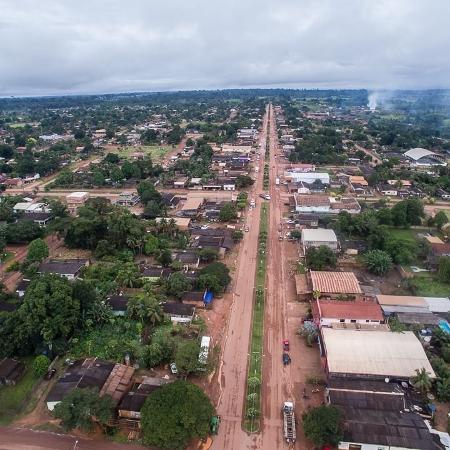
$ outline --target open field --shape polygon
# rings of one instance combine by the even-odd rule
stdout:
[[[31,368],[33,359],[32,357],[24,359],[24,363],[26,364],[26,370],[23,376],[15,386],[0,387],[0,425],[6,425],[13,421],[16,415],[19,414],[23,406],[25,400],[30,400],[30,395],[37,380],[35,377]]]
[[[124,158],[129,159],[133,153],[137,152],[141,152],[151,157],[154,162],[161,162],[165,155],[173,149],[170,145],[162,145],[164,146],[156,145],[145,145],[143,146],[135,146],[113,147],[107,147],[106,152],[115,153]]]
[[[258,431],[260,427],[260,421],[258,418],[261,411],[261,384],[263,345],[264,338],[263,334],[264,324],[264,311],[265,291],[267,240],[268,224],[269,206],[266,202],[262,204],[260,218],[260,224],[257,261],[257,267],[255,279],[255,286],[254,305],[253,309],[251,339],[248,369],[247,387],[246,391],[247,395],[245,406],[245,416],[243,424],[245,430],[252,432]],[[255,412],[253,416],[249,418],[251,411]],[[260,383],[255,383],[257,379]]]
[[[416,242],[417,238],[417,234],[422,231],[420,231],[413,229],[391,228],[387,229],[392,236],[392,237],[412,242]]]
[[[414,276],[411,280],[412,285],[416,288],[416,295],[422,296],[433,297],[446,297],[450,296],[450,285],[440,282],[435,274],[427,273],[419,273]]]

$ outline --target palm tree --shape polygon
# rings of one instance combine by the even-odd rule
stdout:
[[[412,378],[412,383],[414,387],[420,391],[422,395],[426,395],[430,390],[432,386],[432,379],[431,379],[429,374],[424,367],[421,369],[416,369],[416,374],[417,375]]]
[[[312,293],[314,299],[317,300],[320,298],[321,294],[322,293],[318,290],[314,290]]]

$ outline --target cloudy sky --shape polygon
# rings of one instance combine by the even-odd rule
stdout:
[[[0,0],[0,95],[24,95],[121,92],[154,90],[209,89],[235,87],[314,87],[419,88],[450,87],[450,0],[227,0],[221,2],[214,0]]]

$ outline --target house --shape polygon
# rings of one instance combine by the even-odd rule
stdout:
[[[307,275],[309,287],[315,298],[325,299],[348,300],[364,300],[364,294],[359,282],[353,272],[312,271],[310,271]]]
[[[134,368],[123,364],[105,361],[98,358],[87,358],[83,360],[78,360],[70,364],[67,368],[64,374],[51,389],[46,399],[47,407],[52,412],[56,405],[60,402],[71,392],[76,388],[96,388],[100,395],[109,395],[118,404],[125,393],[129,390],[134,372]]]
[[[141,418],[141,410],[148,395],[169,382],[169,380],[144,376],[139,384],[135,388],[124,395],[117,408],[119,420],[120,422],[125,423],[131,421],[135,421],[139,422]]]
[[[338,329],[322,327],[320,340],[321,350],[327,375],[330,379],[339,378],[373,380],[383,380],[390,378],[407,381],[412,377],[416,375],[416,371],[425,368],[431,378],[435,378],[435,373],[425,353],[423,346],[413,332],[408,331],[400,333],[388,331],[375,331]]]
[[[129,296],[120,294],[121,295],[113,295],[109,296],[106,300],[106,304],[111,307],[112,311],[115,316],[123,316],[126,314],[127,310],[128,302],[130,297]]]
[[[342,414],[343,428],[343,437],[337,448],[341,450],[351,450],[355,449],[368,450],[386,450],[393,449],[400,450],[413,449],[436,450],[442,448],[432,439],[432,435],[424,420],[424,416],[431,417],[427,413],[426,406],[423,401],[397,383],[381,381],[352,380],[334,379],[328,382],[326,393],[328,403],[338,408]]]
[[[349,176],[349,184],[352,191],[358,194],[365,194],[368,188],[368,183],[364,176],[356,175],[353,175]]]
[[[432,318],[434,314],[450,313],[450,299],[446,298],[411,296],[407,295],[403,296],[391,295],[380,295],[375,296],[382,309],[385,316],[389,317],[394,315],[400,319],[403,318],[404,323],[417,323],[416,321],[420,319],[430,321],[428,322],[418,322],[424,324],[432,324],[437,321]],[[415,319],[411,322],[405,321],[409,318],[413,320],[413,316],[406,316],[406,314],[414,315]]]
[[[162,305],[163,309],[163,312],[170,316],[170,318],[173,323],[190,323],[194,316],[195,310],[195,306],[189,304],[185,304],[177,302],[167,302]]]
[[[300,183],[301,182],[310,185],[319,182],[324,185],[330,185],[330,177],[328,173],[323,172],[310,172],[298,171],[294,169],[287,169],[284,173],[284,178],[289,181],[296,183]]]
[[[438,267],[439,261],[441,257],[450,257],[450,243],[445,243],[433,243],[429,244],[429,250],[427,258],[427,262],[430,267],[434,269]]]
[[[404,155],[410,163],[411,166],[422,166],[426,167],[433,166],[446,166],[447,164],[446,157],[438,154],[426,149],[422,148],[414,148],[405,152]]]
[[[189,251],[183,250],[185,251],[180,251],[172,253],[172,259],[175,261],[179,261],[183,266],[185,268],[195,269],[199,267],[200,259],[197,252],[193,251]]]
[[[294,211],[298,213],[334,214],[337,214],[342,211],[346,211],[352,214],[357,214],[361,211],[361,207],[356,199],[352,197],[342,198],[330,197],[324,194],[294,194]]]
[[[189,180],[188,177],[178,177],[173,183],[174,190],[175,189],[183,189],[186,187]]]
[[[311,303],[312,313],[315,323],[320,327],[332,327],[341,324],[349,324],[364,325],[364,327],[383,324],[384,318],[380,305],[376,302],[372,301],[350,301],[328,300],[322,300],[318,299]]]
[[[161,200],[165,207],[169,208],[170,209],[176,209],[182,199],[182,197],[175,195],[171,193],[163,192],[161,192]]]
[[[141,277],[147,281],[152,282],[157,282],[161,279],[165,279],[169,278],[173,270],[169,268],[165,268],[161,267],[141,265],[140,267]]]
[[[197,308],[207,308],[211,306],[214,297],[212,291],[192,291],[184,292],[182,296],[181,300],[183,304],[188,304],[193,305]]]
[[[179,215],[180,214],[185,217],[196,217],[199,213],[202,206],[204,202],[204,198],[202,197],[195,197],[189,196],[181,208]]]
[[[66,201],[68,210],[71,215],[76,215],[79,207],[83,206],[86,203],[90,196],[89,192],[72,192],[66,196]]]
[[[15,292],[18,294],[19,298],[22,298],[25,294],[27,289],[31,282],[31,280],[27,279],[23,279],[17,284]]]
[[[332,251],[337,252],[338,248],[338,241],[335,232],[331,229],[327,229],[319,228],[317,229],[303,229],[301,233],[301,241],[303,248],[304,253],[306,253],[307,249],[312,247],[316,247],[325,246],[332,250]]]
[[[66,277],[67,279],[72,280],[78,278],[82,271],[85,266],[86,268],[89,264],[89,260],[85,259],[72,259],[68,260],[53,260],[45,261],[41,263],[38,269],[38,274],[49,273],[54,274]]]
[[[35,223],[42,227],[45,227],[50,221],[54,219],[53,213],[49,212],[26,212],[20,216],[18,220],[21,221],[30,221]]]
[[[24,363],[16,359],[10,358],[3,358],[0,362],[0,385],[15,385],[23,375],[25,371],[25,367]]]
[[[199,229],[191,229],[191,235],[193,238],[191,244],[192,247],[201,249],[206,248],[210,248],[214,249],[218,252],[220,257],[224,256],[226,252],[232,249],[234,245],[234,240],[233,240],[231,231],[229,229],[219,228],[214,229],[209,229],[205,230]]]
[[[136,193],[132,193],[122,192],[124,193],[120,193],[118,198],[115,203],[116,204],[122,206],[135,206],[140,202],[140,198],[138,194]]]

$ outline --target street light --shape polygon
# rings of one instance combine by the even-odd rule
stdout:
[[[80,441],[76,440],[73,447],[73,450],[76,450],[77,446],[79,442]]]

